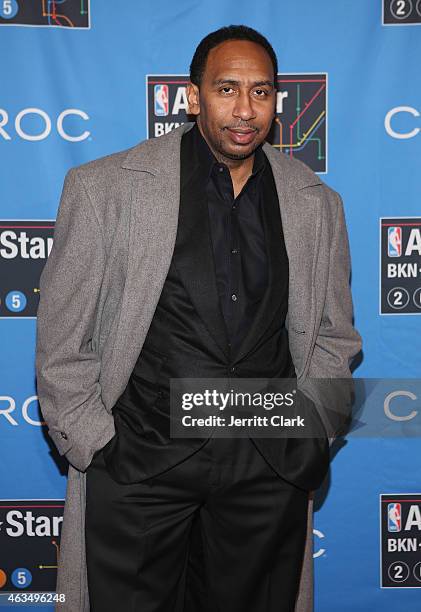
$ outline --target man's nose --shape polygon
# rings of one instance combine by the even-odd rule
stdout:
[[[253,108],[252,102],[249,96],[246,92],[242,92],[244,93],[240,93],[236,100],[236,102],[233,111],[233,116],[238,117],[244,120],[249,120],[255,118],[255,112]]]

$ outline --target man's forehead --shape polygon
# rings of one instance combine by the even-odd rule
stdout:
[[[231,40],[221,43],[209,51],[208,60],[215,62],[223,61],[224,62],[236,62],[240,63],[246,61],[261,61],[271,63],[270,57],[267,51],[260,45],[251,41],[235,40]]]
[[[206,64],[205,73],[213,80],[224,78],[234,79],[241,78],[243,81],[250,74],[250,80],[263,80],[272,78],[273,68],[271,59],[265,49],[256,43],[249,41],[235,41],[226,41],[213,48],[209,53]],[[254,71],[252,75],[250,71]]]
[[[258,43],[253,41],[245,40],[229,39],[218,44],[211,49],[210,52],[215,54],[224,53],[232,53],[236,52],[249,54],[253,52],[260,52],[266,53],[266,51],[262,45]]]

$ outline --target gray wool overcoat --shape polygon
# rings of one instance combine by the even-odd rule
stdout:
[[[115,434],[112,407],[125,388],[146,336],[170,265],[176,237],[180,190],[180,145],[182,133],[194,124],[186,123],[164,136],[142,142],[129,149],[71,168],[65,177],[55,229],[53,247],[41,277],[37,329],[36,368],[39,400],[48,431],[60,454],[69,459],[69,467],[58,571],[57,592],[65,594],[66,602],[56,608],[66,612],[89,612],[84,532],[86,470],[94,453],[105,445]],[[263,149],[271,165],[277,189],[289,266],[289,288],[287,324],[291,352],[299,386],[315,402],[331,442],[337,432],[331,430],[326,408],[328,402],[321,395],[313,378],[350,378],[350,362],[361,346],[361,339],[352,322],[353,309],[349,283],[350,266],[348,241],[341,196],[329,187],[304,163],[281,154],[266,142]],[[313,609],[312,498],[309,494],[308,535],[296,612],[309,612]]]

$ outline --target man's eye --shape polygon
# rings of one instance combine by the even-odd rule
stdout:
[[[257,89],[259,90],[254,90],[256,91],[254,92],[259,94],[258,97],[264,97],[268,95],[268,93],[267,91],[262,89]]]
[[[225,90],[232,90],[232,87],[228,86],[226,86],[220,89],[222,90],[219,90],[225,93],[229,93]]]

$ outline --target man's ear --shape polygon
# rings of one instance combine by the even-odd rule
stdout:
[[[190,82],[189,82],[186,88],[186,92],[188,104],[188,114],[199,115],[200,111],[200,101],[199,90],[198,86]]]

